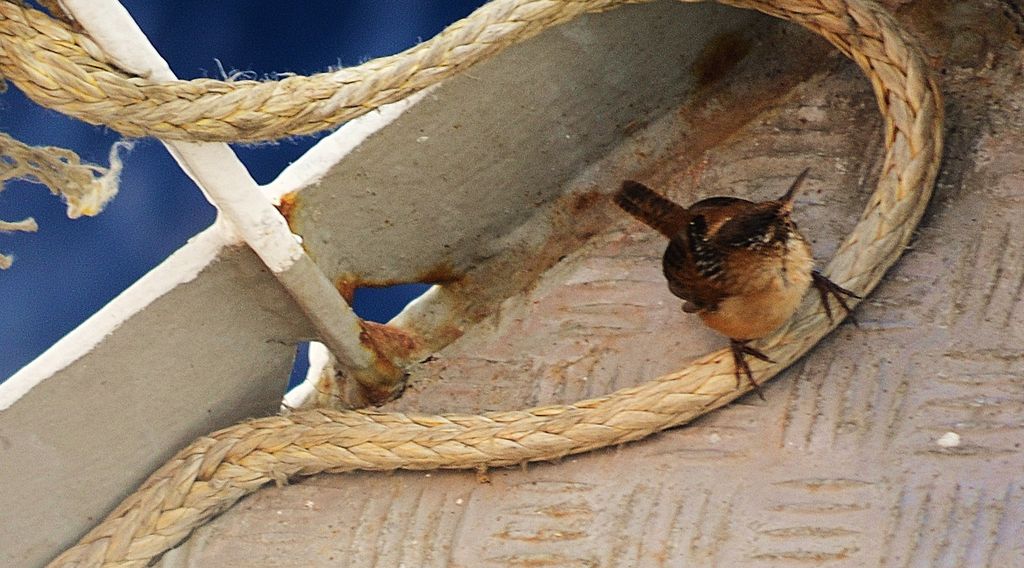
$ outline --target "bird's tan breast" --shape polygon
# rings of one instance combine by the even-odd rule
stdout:
[[[717,309],[699,312],[700,316],[706,325],[733,339],[756,339],[768,335],[790,318],[799,305],[810,286],[814,262],[809,245],[801,238],[789,238],[781,255],[766,255],[753,252],[735,255],[730,260],[730,273],[739,275],[730,284],[730,293],[719,302]]]

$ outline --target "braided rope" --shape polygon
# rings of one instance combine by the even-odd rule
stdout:
[[[576,403],[478,415],[425,415],[356,411],[312,410],[248,421],[202,437],[178,453],[77,544],[55,560],[50,566],[142,566],[186,538],[191,531],[264,484],[322,472],[500,466],[555,458],[643,438],[653,432],[683,424],[742,395],[749,386],[735,387],[732,362],[725,350],[702,357],[684,370],[602,397]],[[160,84],[126,76],[112,67],[89,39],[36,12],[0,1],[0,71],[40,103],[127,134],[223,141],[263,139],[324,128],[401,97],[452,74],[513,43],[586,12],[612,8],[630,0],[555,1],[545,0],[496,0],[427,42],[402,54],[333,73],[264,83],[199,80]],[[834,281],[863,295],[870,292],[903,250],[926,207],[939,166],[942,143],[940,94],[918,48],[885,10],[868,0],[720,0],[725,4],[754,9],[797,23],[825,37],[858,64],[871,81],[885,122],[886,155],[879,183],[853,232],[841,245],[829,266]],[[780,363],[750,362],[761,380],[766,380],[807,351],[834,326],[822,314],[818,302],[809,296],[789,324],[758,345]]]
[[[448,27],[436,37],[396,55],[373,60],[359,66],[310,76],[294,76],[275,81],[222,81],[207,79],[161,82],[125,75],[90,39],[45,14],[8,1],[0,1],[0,74],[16,84],[27,96],[39,104],[93,124],[105,125],[129,137],[153,136],[173,140],[248,142],[278,139],[285,136],[310,134],[338,125],[388,103],[402,99],[543,30],[568,21],[581,14],[641,0],[503,1],[488,3],[468,17]]]

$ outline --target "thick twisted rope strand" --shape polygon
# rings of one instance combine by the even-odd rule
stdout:
[[[453,24],[436,37],[397,55],[376,59],[359,66],[310,76],[292,76],[274,82],[202,80],[159,82],[123,74],[89,38],[40,12],[6,0],[0,2],[0,74],[17,85],[25,94],[39,104],[94,124],[102,124],[131,137],[149,136],[196,141],[253,142],[314,133],[338,125],[389,102],[400,100],[502,50],[507,45],[531,37],[544,29],[570,20],[581,14],[641,0],[504,0],[486,4],[467,18]]]
[[[723,350],[703,357],[685,370],[596,399],[513,412],[496,412],[479,415],[422,415],[365,411],[308,411],[248,421],[205,436],[180,451],[75,546],[56,559],[50,566],[142,566],[186,538],[192,530],[265,484],[318,473],[375,470],[490,467],[550,459],[640,439],[654,432],[685,423],[740,396],[749,386],[736,387],[730,357]],[[755,1],[727,0],[728,4],[756,9],[800,24],[824,36],[855,61],[870,78],[885,121],[886,156],[878,186],[855,229],[841,246],[830,265],[832,279],[866,295],[901,253],[927,204],[939,165],[942,144],[940,95],[920,52],[887,12],[868,0]],[[751,361],[759,378],[766,379],[799,357],[835,326],[823,316],[818,302],[809,297],[789,324],[762,344],[779,363],[775,365]],[[602,9],[625,2],[520,2],[500,0],[482,11],[514,18],[508,26],[532,35],[544,26],[563,22],[593,6]],[[430,42],[426,50],[456,54],[448,67],[463,67],[482,51],[495,50],[494,38],[506,28],[497,20],[485,27],[490,35],[465,33],[470,24],[456,24],[442,35],[445,40],[482,37],[485,45]],[[390,82],[375,75],[391,65],[411,69],[423,64],[422,52],[415,59],[387,58],[387,66],[371,61],[369,75],[357,72],[369,85],[347,87],[372,92]],[[197,99],[214,95],[203,91],[207,85],[230,100],[235,96],[223,84],[201,81],[171,85],[179,91],[193,90]],[[81,69],[103,69],[99,75],[116,73],[77,54]],[[533,28],[523,20],[542,12],[545,23]],[[379,98],[368,97],[364,105],[378,104]],[[190,132],[188,125],[165,130]],[[109,84],[95,87],[98,96]],[[59,27],[55,22],[33,28]],[[479,23],[479,11],[468,19]],[[446,71],[429,74],[435,79]],[[4,61],[6,74],[12,63]]]

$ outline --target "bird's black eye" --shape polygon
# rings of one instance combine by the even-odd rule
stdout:
[[[688,227],[692,237],[703,237],[707,230],[707,224],[703,215],[697,215],[690,220]]]

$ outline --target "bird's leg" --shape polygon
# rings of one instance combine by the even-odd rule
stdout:
[[[834,321],[829,299],[829,295],[833,296],[843,309],[854,325],[860,327],[844,297],[851,297],[857,299],[861,299],[861,297],[853,292],[838,285],[815,269],[812,273],[812,281],[819,294],[822,303],[827,316],[830,322]]]
[[[737,384],[737,389],[740,385],[744,374],[761,400],[766,400],[760,388],[758,383],[754,380],[751,369],[745,358],[746,354],[770,363],[776,363],[761,351],[749,346],[747,340],[742,340],[730,339],[731,350],[733,355],[735,367],[735,373]]]

